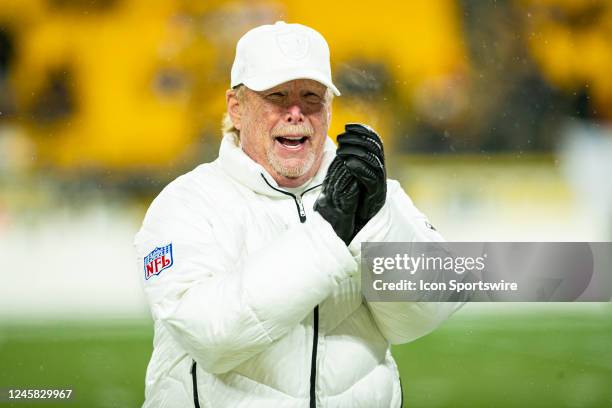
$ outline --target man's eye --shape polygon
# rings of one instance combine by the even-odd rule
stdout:
[[[275,93],[268,94],[267,97],[270,98],[275,99],[279,99],[284,97],[284,94],[281,92],[273,92]]]
[[[322,99],[320,96],[314,93],[307,93],[305,96],[305,98],[308,102],[313,103],[319,103]]]

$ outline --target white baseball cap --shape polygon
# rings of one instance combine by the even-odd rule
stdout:
[[[337,97],[340,93],[331,80],[330,54],[328,44],[322,35],[313,29],[299,24],[288,24],[280,20],[272,25],[263,25],[252,29],[242,36],[236,45],[236,55],[231,71],[231,88],[243,84],[252,90],[259,91],[267,90],[285,82],[298,79],[309,79],[317,81],[331,89]]]

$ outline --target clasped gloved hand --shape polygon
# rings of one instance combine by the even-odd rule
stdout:
[[[386,175],[383,144],[376,132],[369,127],[361,124],[346,124],[344,132],[337,137],[338,145],[337,154],[344,162],[350,172],[358,182],[360,189],[360,197],[355,219],[354,237],[361,229],[384,205],[386,198]]]
[[[320,213],[324,219],[328,221],[334,229],[337,235],[348,245],[354,236],[355,222],[355,215],[358,207],[359,199],[359,186],[356,180],[349,171],[342,159],[337,156],[332,162],[328,170],[323,183],[322,191],[314,206],[314,210]]]
[[[339,237],[348,245],[361,229],[384,205],[386,197],[386,173],[384,165],[384,154],[382,142],[378,135],[370,128],[364,125],[356,124],[346,124],[344,133],[338,136],[338,145],[337,156],[330,165],[323,184],[323,190],[316,202],[314,207],[332,226]]]

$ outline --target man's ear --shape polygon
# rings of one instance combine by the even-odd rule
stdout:
[[[227,112],[233,124],[236,129],[240,130],[241,124],[241,106],[237,96],[235,90],[231,89],[226,91],[226,98]]]

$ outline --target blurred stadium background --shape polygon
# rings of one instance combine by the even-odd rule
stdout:
[[[612,2],[604,0],[563,0],[362,2],[294,1],[0,0],[0,387],[73,387],[76,407],[130,407],[142,404],[144,373],[151,351],[152,325],[140,287],[141,274],[133,259],[132,239],[152,198],[174,177],[217,155],[220,123],[236,40],[251,27],[280,20],[308,24],[324,34],[331,46],[335,80],[344,95],[334,101],[332,137],[349,121],[368,122],[382,134],[387,147],[391,177],[400,179],[415,202],[449,241],[611,241],[612,227]],[[468,305],[434,334],[394,350],[402,375],[407,407],[538,407],[612,407],[612,309],[609,304]]]

